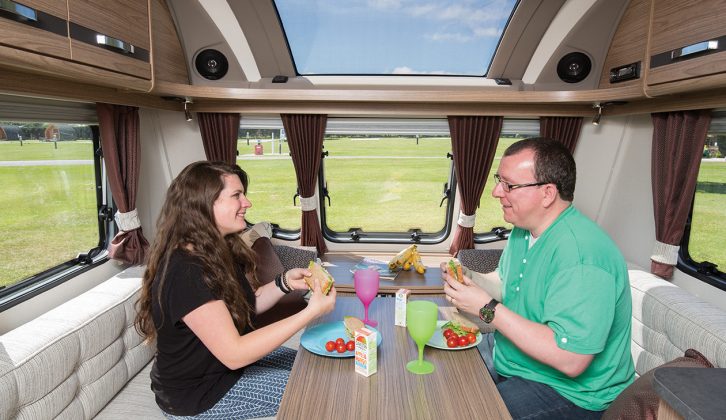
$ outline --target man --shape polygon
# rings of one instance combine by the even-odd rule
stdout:
[[[468,271],[480,284],[501,283],[501,303],[491,297],[497,293],[488,285],[486,290],[466,276],[463,285],[447,275],[444,289],[448,299],[461,310],[476,315],[496,328],[493,339],[483,340],[493,346],[493,366],[487,366],[513,418],[600,418],[602,412],[634,378],[634,368],[630,351],[631,323],[631,299],[627,268],[623,257],[607,234],[572,205],[576,175],[575,160],[564,146],[552,139],[534,138],[516,142],[505,151],[495,178],[496,182],[492,195],[500,200],[505,220],[514,225],[496,272],[482,275]]]

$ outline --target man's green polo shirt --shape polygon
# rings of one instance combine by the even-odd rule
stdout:
[[[571,205],[546,230],[530,248],[530,232],[517,228],[513,229],[501,258],[498,270],[503,282],[503,304],[509,309],[530,320],[549,326],[559,347],[575,353],[596,355],[589,366],[580,376],[572,378],[526,355],[500,333],[495,333],[494,363],[498,373],[507,377],[516,376],[549,385],[574,404],[589,410],[604,410],[634,378],[634,368],[630,349],[631,335],[631,297],[626,263],[618,248],[604,231]]]

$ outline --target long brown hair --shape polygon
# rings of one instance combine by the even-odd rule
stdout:
[[[248,183],[247,175],[240,167],[220,162],[199,161],[189,165],[174,179],[169,188],[157,222],[157,231],[148,257],[146,270],[143,277],[141,294],[137,303],[138,311],[135,322],[136,330],[149,341],[154,340],[161,325],[155,325],[152,314],[152,286],[155,281],[159,281],[156,298],[161,308],[161,292],[167,281],[174,282],[173,278],[168,279],[166,275],[170,258],[174,250],[181,249],[197,258],[202,263],[203,279],[214,295],[225,303],[239,332],[243,332],[246,326],[251,326],[251,314],[254,310],[244,297],[237,275],[237,264],[243,264],[253,289],[260,285],[254,275],[255,263],[251,249],[247,247],[237,234],[222,236],[216,226],[213,207],[224,186],[223,177],[227,175],[239,176],[246,194]],[[175,287],[171,283],[166,287]],[[160,316],[163,324],[163,312]]]

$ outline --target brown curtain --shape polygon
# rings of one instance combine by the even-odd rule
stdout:
[[[671,278],[677,259],[678,245],[680,244],[695,190],[698,172],[711,116],[711,110],[699,110],[652,114],[653,127],[651,176],[656,237],[656,241],[651,259],[651,272],[666,279]]]
[[[448,116],[451,136],[455,173],[461,198],[461,207],[460,211],[466,215],[473,216],[480,201],[495,154],[497,145],[503,122],[503,117],[491,116]],[[473,236],[473,227],[464,227],[458,224],[449,252],[454,256],[460,249],[470,249],[474,247]]]
[[[197,113],[206,158],[210,161],[220,161],[235,165],[237,156],[237,143],[240,121],[240,113]]]
[[[119,227],[120,231],[113,239],[108,247],[111,258],[130,264],[139,264],[143,262],[149,245],[143,234],[136,215],[136,197],[140,159],[139,123],[138,108],[101,103],[97,103],[97,111],[103,156],[113,198],[120,213],[133,214],[135,222],[131,225],[138,226],[126,231]],[[117,224],[119,224],[119,214],[117,213]]]
[[[288,144],[295,169],[300,198],[308,198],[314,196],[316,188],[316,183],[322,156],[322,147],[327,119],[327,115],[300,115],[282,114],[281,116],[288,140]],[[316,210],[302,210],[301,233],[301,246],[315,246],[321,256],[327,251]]]
[[[574,153],[579,137],[582,126],[582,117],[540,117],[540,136],[554,139],[560,141],[569,149],[570,153]]]

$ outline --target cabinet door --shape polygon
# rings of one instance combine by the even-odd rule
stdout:
[[[71,51],[73,60],[99,67],[151,80],[150,52],[149,7],[148,0],[129,0],[119,1],[97,0],[69,0],[69,30],[71,38]]]
[[[67,14],[66,1],[48,0],[22,0],[22,3],[11,1],[2,2],[0,16],[0,45],[12,48],[54,57],[70,59],[70,50],[68,41]],[[12,61],[13,50],[0,50],[0,55]]]
[[[726,38],[726,0],[654,0],[649,54],[650,60],[650,69],[648,75],[648,84],[651,85],[699,77],[726,72]],[[718,49],[708,50],[705,41],[720,39]]]

